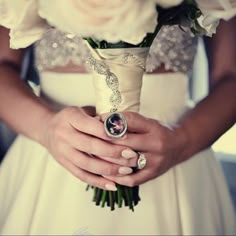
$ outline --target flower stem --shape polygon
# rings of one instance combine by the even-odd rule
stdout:
[[[114,205],[114,203],[113,195],[112,191],[109,191],[109,196],[110,208],[112,212],[115,208]]]
[[[117,185],[117,189],[118,199],[118,207],[121,208],[122,206],[122,190],[120,185]]]
[[[96,205],[100,205],[102,194],[103,190],[98,188],[97,187],[96,199],[95,203],[96,201]]]
[[[102,201],[101,199],[102,202],[101,207],[104,208],[105,206],[106,201],[106,197],[108,192],[107,190],[103,190],[102,197]]]
[[[95,187],[94,190],[93,201],[96,202],[97,189],[99,188]]]
[[[130,188],[129,186],[128,190],[130,201],[129,208],[133,211],[134,211],[133,204],[133,188]]]
[[[93,198],[93,200],[97,206],[101,206],[103,209],[106,205],[110,207],[111,211],[115,210],[115,205],[117,205],[119,209],[120,208],[122,207],[124,201],[124,205],[130,209],[130,210],[134,211],[134,206],[136,206],[140,200],[139,193],[139,186],[131,187],[124,186],[117,184],[117,191],[109,191],[97,188],[98,187],[88,186],[87,185],[86,190],[93,189],[94,193]]]

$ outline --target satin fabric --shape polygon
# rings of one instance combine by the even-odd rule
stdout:
[[[105,49],[94,49],[89,46],[90,50],[92,54],[92,60],[95,59],[95,60],[92,66],[93,81],[94,87],[96,104],[95,105],[97,114],[100,114],[110,112],[114,108],[118,111],[131,111],[138,112],[140,107],[140,99],[142,84],[143,75],[145,70],[146,60],[149,52],[149,48],[127,48]],[[120,95],[120,102],[119,99],[118,92]],[[113,102],[110,101],[112,97]]]

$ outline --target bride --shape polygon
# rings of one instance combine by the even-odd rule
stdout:
[[[209,146],[235,122],[236,112],[235,92],[236,88],[236,73],[235,68],[236,54],[235,41],[236,35],[235,26],[236,20],[230,21],[221,23],[215,36],[207,40],[207,48],[212,89],[208,97],[192,108],[189,104],[188,80],[197,46],[197,39],[189,32],[185,32],[174,26],[163,27],[153,43],[149,53],[142,87],[139,112],[123,112],[128,124],[128,133],[121,139],[113,140],[105,134],[103,122],[106,115],[96,116],[95,103],[98,98],[85,62],[88,52],[80,37],[62,32],[56,28],[48,29],[43,34],[39,26],[27,35],[22,31],[10,31],[15,44],[27,45],[29,41],[35,41],[39,33],[42,37],[35,45],[36,64],[40,77],[39,97],[25,84],[20,79],[20,71],[24,50],[9,50],[9,31],[1,27],[0,50],[0,118],[10,125],[19,135],[8,152],[0,169],[0,231],[2,235],[22,234],[27,235],[124,235],[236,235],[236,219],[227,187],[220,168]],[[116,192],[116,183],[128,186],[140,185],[141,202],[135,208],[134,213],[122,207],[111,212],[108,208],[100,208],[92,203],[92,192],[85,192],[86,184]],[[133,174],[140,153],[146,156],[147,164],[143,169]],[[9,23],[14,15],[11,15],[0,23],[11,28]],[[88,153],[98,158],[91,157]]]

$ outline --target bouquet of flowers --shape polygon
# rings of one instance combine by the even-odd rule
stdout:
[[[0,0],[0,24],[10,28],[11,44],[13,48],[25,47],[41,38],[50,27],[55,27],[64,32],[81,36],[86,40],[91,52],[88,62],[93,70],[94,83],[96,96],[96,114],[111,113],[105,123],[107,134],[115,138],[121,137],[126,131],[127,125],[123,116],[118,111],[139,111],[139,102],[142,83],[142,78],[145,68],[145,64],[149,49],[154,39],[162,27],[168,25],[178,25],[183,30],[190,29],[194,34],[209,35],[215,32],[220,18],[227,20],[236,15],[236,0],[131,0],[127,1],[119,0],[114,1],[108,0],[75,0],[71,1],[61,0],[54,1],[42,0]],[[117,185],[117,193],[92,187],[94,191],[94,202],[103,207],[107,205],[114,211],[116,203],[120,208],[123,204],[133,210],[140,200],[138,186],[130,187]],[[145,158],[141,159],[141,167],[145,165]]]

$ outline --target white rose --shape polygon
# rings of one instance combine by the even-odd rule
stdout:
[[[203,13],[206,18],[209,17],[208,21],[213,19],[213,18],[217,19],[221,19],[228,20],[236,15],[236,0],[197,0],[197,3],[199,7]]]
[[[39,0],[39,15],[44,18],[52,25],[63,31],[86,37],[92,37],[106,40],[110,42],[117,42],[121,40],[133,44],[137,44],[143,40],[147,32],[154,32],[157,22],[157,13],[155,7],[157,1],[151,0],[117,0],[113,1],[109,0],[99,0],[101,1],[93,0],[58,0],[54,1],[46,0]]]
[[[184,1],[182,0],[154,0],[156,3],[157,4],[162,7],[164,8],[173,7],[178,5],[182,3]]]
[[[26,47],[42,37],[43,33],[48,29],[46,22],[38,16],[37,12],[38,8],[36,0],[0,0],[0,24],[10,29],[10,44],[12,48],[19,48]]]
[[[203,14],[202,16],[198,18],[198,21],[201,26],[206,30],[208,36],[212,36],[212,34],[216,33],[216,28],[218,27],[220,18],[221,19],[228,20],[236,15],[236,0],[197,0],[198,7],[199,7]]]
[[[201,26],[202,27],[206,30],[206,35],[211,37],[212,35],[216,33],[216,30],[219,24],[219,20],[213,17],[209,16],[206,17],[202,16],[198,18],[198,22]]]

